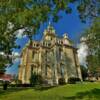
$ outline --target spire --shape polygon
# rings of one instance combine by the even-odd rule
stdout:
[[[52,27],[50,20],[48,26],[46,30],[52,34],[55,34],[55,30],[53,26]]]
[[[49,25],[50,27],[51,23],[49,20]]]
[[[47,29],[51,29],[52,26],[50,20],[47,28]]]

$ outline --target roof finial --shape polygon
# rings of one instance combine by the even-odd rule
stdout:
[[[49,20],[49,25],[50,27],[51,23]]]
[[[50,22],[49,20],[48,29],[51,28],[51,20]]]
[[[68,38],[68,34],[66,33],[64,33],[63,36],[65,39]]]

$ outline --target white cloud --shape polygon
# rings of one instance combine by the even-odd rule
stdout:
[[[19,57],[20,55],[20,53],[16,52],[12,52],[12,55],[15,57]]]
[[[15,63],[20,62],[20,58],[16,58],[12,61]]]
[[[27,36],[23,34],[25,30],[24,28],[22,29],[20,29],[14,32],[14,34],[15,34],[17,38],[25,38]],[[12,30],[10,29],[13,29],[14,26],[15,25],[10,22],[9,21],[7,25],[8,29]]]
[[[16,52],[12,52],[12,57],[13,63],[15,63],[20,61],[20,53]]]
[[[20,38],[25,38],[27,36],[23,34],[25,30],[26,29],[21,29],[15,32],[17,38],[22,39]]]
[[[78,51],[78,55],[80,64],[86,66],[87,62],[86,63],[86,58],[88,55],[88,47],[85,42],[83,42],[79,44],[78,47],[79,48]]]
[[[85,37],[81,37],[80,41],[86,41],[88,39]]]
[[[16,52],[12,52],[12,54],[9,54],[9,57],[13,58],[17,58],[20,57],[20,53]],[[0,55],[7,57],[7,54],[3,53],[5,52],[0,52]]]
[[[0,52],[0,55],[4,55],[4,52]]]

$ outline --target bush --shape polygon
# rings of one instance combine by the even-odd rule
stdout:
[[[81,81],[80,79],[81,78],[71,77],[68,79],[68,83],[72,84],[76,84],[74,83]]]
[[[66,84],[65,79],[64,78],[60,78],[58,81],[59,83],[59,85],[63,85]]]
[[[30,82],[30,83],[33,87],[35,85],[39,85],[43,83],[43,79],[41,75],[34,73],[31,75]]]
[[[16,87],[16,84],[11,84],[8,86],[12,87]]]
[[[8,86],[13,87],[31,87],[31,84],[11,84]]]

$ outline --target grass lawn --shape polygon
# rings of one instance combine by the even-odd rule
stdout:
[[[32,89],[26,88],[28,89],[23,88],[25,89],[18,88],[8,89],[7,91],[1,90],[0,91],[0,100],[100,100],[100,83],[83,83],[81,84],[68,84],[63,86],[55,87],[50,89],[44,90],[37,90],[30,88]]]

